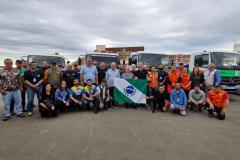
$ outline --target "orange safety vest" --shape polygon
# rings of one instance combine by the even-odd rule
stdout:
[[[179,77],[182,77],[183,75],[183,69],[179,69],[176,71]]]
[[[209,98],[212,103],[215,107],[223,108],[226,100],[230,98],[229,97],[227,93],[228,92],[223,91],[225,90],[220,90],[220,92],[217,92],[213,89],[209,91],[207,97],[208,98]]]
[[[173,87],[173,82],[174,83],[178,82],[179,78],[179,74],[175,71],[176,72],[169,72],[168,74],[168,78],[169,80],[172,84],[168,84],[167,89],[169,94],[171,92],[174,86]]]
[[[158,73],[156,72],[150,72],[148,75],[148,76],[150,79],[150,81],[148,83],[149,88],[158,88],[159,81],[158,80]]]
[[[183,74],[181,79],[181,83],[182,85],[186,85],[190,83],[190,75],[188,74]],[[190,90],[191,89],[191,85],[189,85],[189,86],[185,88],[183,86],[182,89],[186,90]]]

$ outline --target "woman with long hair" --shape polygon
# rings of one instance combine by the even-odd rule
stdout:
[[[196,84],[200,84],[201,89],[203,89],[204,83],[204,76],[203,72],[199,69],[200,68],[195,66],[193,69],[192,73],[191,74],[190,79],[192,83],[191,84],[191,89],[193,89]]]
[[[46,83],[41,96],[39,100],[39,109],[41,116],[42,117],[57,116],[58,110],[57,111],[57,106],[55,104],[55,96],[54,94],[52,85],[50,83]]]
[[[66,109],[69,108],[69,99],[68,88],[66,88],[66,81],[62,81],[61,84],[60,88],[57,89],[55,93],[55,97],[56,103],[58,107],[60,112],[65,112]]]

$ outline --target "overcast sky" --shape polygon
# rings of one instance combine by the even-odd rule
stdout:
[[[0,0],[0,52],[1,56],[8,55],[21,55],[31,53],[41,53],[58,52],[71,55],[80,53],[83,50],[94,50],[96,44],[105,44],[109,47],[128,46],[138,46],[143,45],[147,51],[160,52],[177,52],[181,53],[209,49],[217,49],[232,50],[233,43],[240,40],[240,0],[234,0],[155,0]]]

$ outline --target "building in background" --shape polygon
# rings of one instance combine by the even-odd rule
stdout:
[[[119,54],[119,59],[121,64],[129,64],[130,53],[131,54],[133,52],[137,52],[144,51],[144,46],[127,47],[115,47],[107,48],[106,45],[96,45],[96,49],[95,52],[110,53],[115,53]]]
[[[173,54],[175,55],[170,55],[170,59],[171,59],[173,65],[179,65],[180,63],[184,63],[184,65],[190,64],[189,63],[190,59],[190,55],[188,54]]]
[[[240,43],[235,43],[233,46],[233,51],[236,52],[240,52]]]

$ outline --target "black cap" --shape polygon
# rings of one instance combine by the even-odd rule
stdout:
[[[101,82],[106,83],[106,79],[102,79]]]
[[[51,64],[53,65],[57,65],[55,64],[57,63],[52,61]]]

